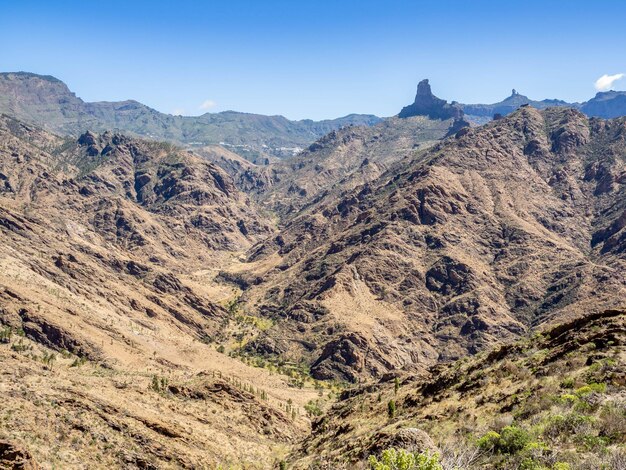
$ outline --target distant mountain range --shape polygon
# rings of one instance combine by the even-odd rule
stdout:
[[[498,103],[488,104],[464,104],[453,101],[451,103],[436,97],[432,94],[428,79],[421,81],[418,85],[415,101],[401,110],[399,117],[406,117],[420,115],[438,119],[459,118],[460,114],[464,114],[465,118],[474,123],[482,124],[492,119],[497,115],[505,116],[524,105],[529,105],[538,109],[545,109],[551,107],[570,107],[581,111],[590,117],[612,118],[626,115],[626,91],[620,91],[598,92],[594,98],[582,103],[571,103],[556,99],[533,100],[513,89],[511,95]]]
[[[0,112],[61,135],[77,136],[88,130],[99,132],[109,130],[196,147],[218,144],[255,163],[266,164],[298,153],[324,135],[349,125],[372,126],[384,119],[370,114],[351,114],[336,119],[316,121],[306,119],[294,121],[281,116],[270,116],[230,111],[204,114],[200,116],[178,116],[162,113],[134,100],[114,102],[85,102],[71,91],[65,83],[55,77],[24,72],[0,73]],[[490,104],[462,104],[454,101],[450,103],[433,95],[427,79],[419,83],[415,101],[401,110],[398,117],[423,116],[436,120],[463,119],[479,125],[498,115],[507,115],[526,103],[541,110],[552,106],[576,108],[591,117],[611,118],[626,115],[626,91],[601,92],[585,103],[570,103],[555,99],[536,101],[513,90],[512,94],[501,102]]]
[[[77,136],[88,130],[95,131],[116,130],[157,140],[166,140],[187,145],[220,144],[253,161],[264,161],[293,155],[327,133],[348,125],[370,125],[380,122],[381,118],[371,115],[352,114],[338,119],[318,121],[308,120],[293,121],[281,116],[269,116],[229,111],[205,114],[200,116],[178,116],[162,113],[134,100],[114,102],[86,102],[79,98],[60,80],[54,77],[24,72],[11,73],[0,73],[0,112],[36,125],[58,134]]]

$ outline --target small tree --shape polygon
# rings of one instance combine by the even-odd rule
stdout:
[[[390,400],[388,403],[388,408],[387,406],[388,411],[388,415],[390,419],[393,419],[395,417],[396,411],[396,404],[394,400]]]
[[[397,394],[398,391],[400,386],[399,378],[397,376],[394,381],[394,394]]]
[[[42,357],[42,362],[46,365],[49,370],[52,370],[52,365],[53,363],[56,359],[56,355],[52,353],[44,353]]]
[[[12,334],[12,328],[9,326],[6,327],[1,329],[0,332],[0,343],[8,344],[10,342]]]

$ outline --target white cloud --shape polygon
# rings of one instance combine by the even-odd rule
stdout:
[[[216,103],[212,100],[205,100],[199,107],[199,109],[204,110],[208,110],[216,106]]]
[[[184,114],[185,110],[181,108],[177,108],[172,111],[172,113],[173,115],[178,116],[182,116]]]
[[[608,75],[606,74],[600,77],[594,84],[597,91],[607,91],[612,89],[614,82],[623,78],[626,75],[623,73],[618,73],[620,74]]]

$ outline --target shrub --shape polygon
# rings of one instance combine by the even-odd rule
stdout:
[[[592,417],[573,412],[565,415],[554,415],[549,417],[543,432],[545,437],[553,439],[564,435],[568,436],[575,434],[589,432],[592,426],[593,421]]]
[[[394,400],[390,400],[388,403],[388,417],[391,419],[395,417],[396,411],[396,404]]]
[[[20,339],[15,343],[15,342],[11,345],[11,349],[16,352],[22,352],[27,351],[32,349],[32,345],[28,345],[24,343],[22,338],[18,338]]]
[[[576,436],[576,440],[579,445],[586,450],[591,451],[599,450],[604,451],[609,442],[608,438],[595,435],[591,434],[584,434]]]
[[[592,383],[576,389],[575,394],[579,397],[583,397],[595,392],[596,393],[606,393],[606,384],[602,383]]]
[[[527,431],[516,426],[507,426],[503,428],[501,433],[490,431],[480,438],[477,443],[480,448],[487,451],[492,451],[504,454],[514,454],[525,448],[530,443],[531,438]]]
[[[574,379],[570,377],[564,379],[563,380],[560,385],[562,388],[567,389],[573,389],[574,387]]]
[[[153,375],[151,383],[150,388],[155,391],[158,392],[165,392],[167,389],[168,383],[168,379],[165,377],[160,377],[156,375]]]
[[[56,359],[56,355],[53,353],[49,353],[45,352],[42,357],[41,359],[48,369],[50,370],[52,369],[52,365]]]
[[[522,450],[530,442],[531,438],[527,431],[516,426],[508,426],[502,429],[500,441],[498,445],[498,450],[503,453],[513,454]]]
[[[304,406],[305,411],[306,411],[309,416],[321,416],[323,412],[322,411],[318,404],[312,400],[305,405]]]
[[[70,366],[71,367],[79,367],[85,364],[87,361],[86,357],[77,357],[72,363]]]
[[[552,470],[571,470],[571,467],[569,463],[563,462],[557,462],[553,465]]]
[[[626,441],[626,405],[622,404],[610,404],[603,407],[600,412],[600,420],[599,422],[600,434],[607,437],[614,442],[622,442]]]
[[[487,451],[495,451],[497,446],[500,441],[501,437],[499,433],[494,431],[490,431],[477,440],[477,444],[480,449]]]
[[[10,343],[11,337],[13,333],[12,329],[9,325],[7,327],[0,329],[0,343],[4,343],[6,344]]]
[[[423,453],[412,453],[402,449],[398,450],[391,448],[383,451],[379,460],[374,456],[369,457],[370,470],[444,470],[439,461],[439,456],[436,454],[432,455]]]
[[[570,406],[574,405],[579,401],[579,397],[575,395],[571,394],[564,394],[560,396],[558,401],[563,404],[570,405]]]

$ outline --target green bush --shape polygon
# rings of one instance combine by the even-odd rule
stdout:
[[[487,451],[492,451],[504,454],[515,454],[522,450],[532,441],[528,431],[513,425],[502,429],[501,433],[490,431],[480,438],[477,443],[480,448]]]
[[[0,343],[4,343],[6,344],[10,343],[11,337],[13,333],[12,328],[8,326],[1,329],[0,330]]]
[[[501,433],[501,438],[497,449],[502,453],[513,454],[522,450],[531,440],[530,436],[527,431],[516,426],[506,426]]]
[[[374,456],[369,457],[370,470],[444,470],[439,461],[439,457],[437,454],[431,455],[423,453],[414,453],[406,451],[402,449],[398,450],[391,448],[383,451],[379,460]]]
[[[557,462],[553,465],[552,470],[571,470],[571,467],[569,463],[563,462]]]
[[[395,417],[396,411],[396,404],[394,400],[390,400],[388,403],[388,417],[391,419]]]
[[[565,415],[555,415],[548,417],[543,433],[545,437],[554,439],[563,436],[570,436],[582,432],[587,432],[591,427],[594,421],[592,417],[573,412]]]
[[[592,434],[585,434],[581,435],[577,435],[575,440],[582,448],[588,451],[604,451],[610,440],[606,437],[599,436]]]
[[[571,470],[572,467],[566,462],[557,462],[552,466],[552,470]]]
[[[477,440],[477,444],[479,448],[485,451],[495,451],[497,446],[500,441],[501,437],[499,433],[494,431],[490,431]]]
[[[315,402],[311,400],[306,404],[305,403],[304,408],[308,415],[312,417],[313,416],[321,416],[323,413],[320,407],[319,406],[319,402]]]
[[[606,384],[602,383],[592,383],[576,389],[575,394],[579,397],[583,397],[591,394],[592,393],[606,393]]]

